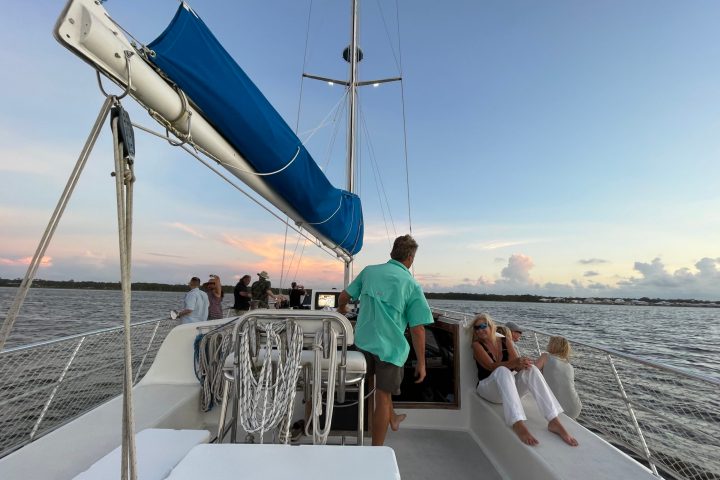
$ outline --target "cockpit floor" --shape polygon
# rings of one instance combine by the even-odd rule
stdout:
[[[402,478],[417,480],[430,479],[434,480],[443,479],[461,480],[466,479],[484,479],[493,480],[502,478],[497,472],[475,441],[467,432],[458,431],[406,428],[396,432],[388,431],[385,444],[394,450]]]

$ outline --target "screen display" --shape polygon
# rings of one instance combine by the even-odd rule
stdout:
[[[334,293],[319,293],[317,297],[316,308],[320,309],[326,307],[337,308],[337,300],[338,294]]]

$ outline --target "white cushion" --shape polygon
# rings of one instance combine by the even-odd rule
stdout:
[[[211,434],[206,430],[145,429],[136,435],[137,469],[139,480],[164,480],[170,472],[186,455],[195,446],[202,443],[207,443]],[[121,447],[117,447],[92,465],[89,469],[76,476],[75,480],[97,480],[120,479]]]
[[[346,480],[399,480],[400,476],[394,452],[390,447],[312,445],[307,446],[236,444],[210,444],[195,446],[190,452],[173,470],[167,480],[189,480],[210,479],[215,480],[256,479],[331,480],[341,479]]]

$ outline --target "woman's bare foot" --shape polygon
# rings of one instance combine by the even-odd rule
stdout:
[[[391,417],[390,424],[392,431],[398,431],[400,426],[400,423],[406,419],[406,414],[393,414]]]
[[[578,446],[578,443],[576,439],[570,435],[561,423],[558,417],[556,417],[548,423],[548,430],[551,432],[556,434],[561,437],[564,442],[571,446]]]
[[[530,433],[525,424],[521,419],[512,425],[512,429],[522,442],[528,445],[533,446],[539,444],[538,440]]]

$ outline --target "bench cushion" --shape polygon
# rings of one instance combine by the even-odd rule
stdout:
[[[164,480],[170,472],[186,455],[193,447],[201,443],[207,443],[211,434],[205,430],[146,429],[136,434],[137,471],[139,480]],[[92,465],[89,469],[75,477],[75,480],[103,480],[120,479],[121,447],[117,447]]]
[[[333,480],[340,478],[344,480],[399,480],[400,476],[394,452],[390,447],[367,447],[316,445],[306,446],[234,444],[208,444],[195,446],[172,472],[167,480],[194,480],[206,478],[216,480],[234,480],[239,478],[256,479]]]
[[[471,416],[472,430],[485,453],[501,475],[508,479],[521,479],[528,478],[528,472],[532,472],[532,478],[536,480],[625,478],[657,480],[648,469],[565,415],[560,413],[561,421],[570,434],[578,440],[579,447],[569,447],[556,435],[547,430],[547,422],[540,413],[532,396],[526,394],[521,400],[528,419],[526,423],[530,432],[539,440],[539,445],[532,447],[523,444],[509,427],[505,423],[502,405],[489,402],[474,392],[471,396]]]

